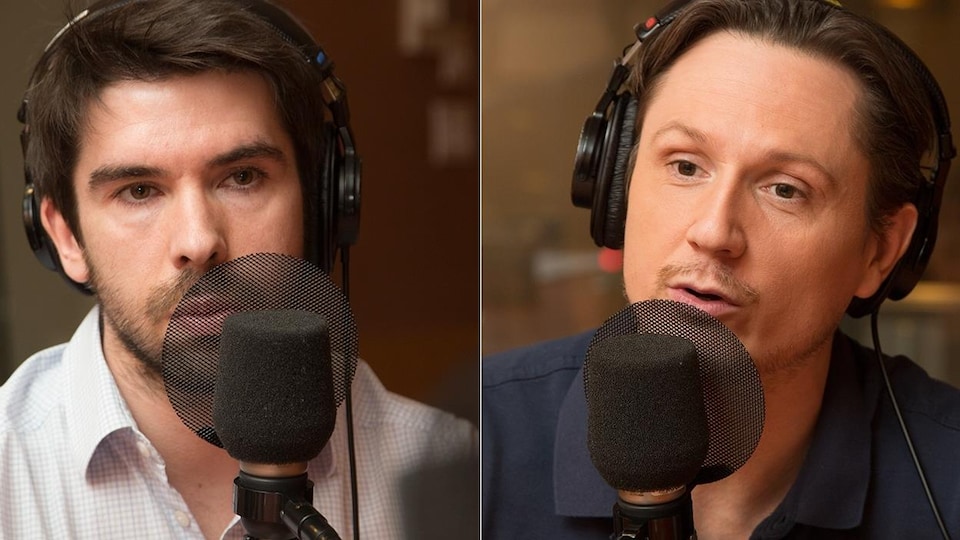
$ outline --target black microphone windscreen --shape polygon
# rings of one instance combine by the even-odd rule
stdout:
[[[701,387],[696,348],[691,341],[674,336],[650,334],[625,334],[600,341],[592,347],[585,388],[588,404],[588,446],[593,463],[606,482],[618,490],[637,492],[662,491],[686,486],[696,477],[707,454],[709,434]]]
[[[213,424],[223,446],[233,458],[249,463],[282,464],[308,461],[318,455],[331,436],[336,420],[336,404],[334,398],[328,327],[324,318],[316,313],[297,310],[242,311],[225,319],[220,340],[220,353],[212,410]]]

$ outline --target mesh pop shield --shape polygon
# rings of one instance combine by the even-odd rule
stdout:
[[[608,406],[599,402],[597,395],[604,392],[604,399],[619,399],[605,393],[629,391],[630,383],[622,381],[616,388],[601,388],[590,376],[598,370],[592,362],[612,363],[605,356],[613,349],[621,356],[612,362],[627,365],[631,344],[624,336],[649,334],[682,338],[692,343],[696,351],[700,385],[709,438],[705,457],[692,483],[697,484],[713,482],[727,477],[741,467],[756,449],[763,428],[764,414],[763,391],[757,369],[745,348],[735,335],[718,320],[693,306],[666,300],[651,300],[632,304],[608,319],[596,332],[587,352],[584,369],[585,388],[588,410]],[[617,461],[633,456],[636,461],[642,459],[640,443],[643,433],[633,433],[617,445],[591,448],[591,457],[598,469],[616,467]],[[629,368],[620,375],[621,380],[636,377],[636,373],[650,373],[647,365],[654,361],[640,348],[631,360],[645,365]],[[659,440],[648,440],[644,445],[677,441],[689,434],[676,433]],[[683,429],[689,429],[697,420],[673,419],[664,421]],[[634,483],[646,482],[658,473],[650,473],[650,477],[617,478]],[[656,399],[668,399],[660,388],[647,392]],[[656,467],[668,464],[647,463],[646,467]],[[588,425],[588,441],[593,436]]]
[[[168,398],[183,423],[200,437],[217,446],[224,446],[214,428],[212,413],[223,325],[228,316],[244,312],[278,310],[295,310],[311,312],[323,317],[328,326],[334,405],[338,406],[346,396],[347,389],[352,380],[357,361],[357,330],[348,302],[339,289],[322,270],[305,260],[285,255],[269,253],[255,253],[220,264],[203,275],[186,293],[173,313],[165,335],[162,354],[162,372]]]

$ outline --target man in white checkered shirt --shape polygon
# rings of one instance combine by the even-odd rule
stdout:
[[[241,538],[245,532],[233,510],[233,483],[239,464],[222,449],[201,439],[182,423],[165,395],[161,372],[163,335],[176,303],[201,274],[220,263],[251,253],[281,253],[313,259],[316,245],[329,271],[330,240],[307,225],[324,219],[309,200],[325,161],[322,147],[325,101],[319,90],[322,74],[264,13],[275,13],[261,1],[205,0],[138,0],[98,3],[56,35],[39,62],[24,101],[25,165],[36,217],[34,250],[45,263],[96,296],[97,303],[68,343],[41,352],[28,359],[0,389],[0,538]],[[479,510],[458,504],[458,497],[474,498],[478,478],[477,430],[468,422],[386,391],[366,364],[360,361],[352,385],[360,529],[362,538],[431,538],[438,523],[474,522]],[[345,412],[341,406],[333,435],[320,454],[308,464],[308,477],[315,483],[313,504],[345,540],[354,536]]]

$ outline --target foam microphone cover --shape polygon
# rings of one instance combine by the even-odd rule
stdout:
[[[691,341],[676,336],[653,334],[627,334],[607,338],[593,345],[590,351],[590,360],[586,365],[585,389],[588,406],[588,448],[595,467],[607,483],[619,491],[648,492],[674,489],[690,484],[698,474],[708,452],[709,433],[699,372],[697,350]]]
[[[331,436],[336,419],[328,328],[324,317],[312,312],[295,310],[242,311],[225,319],[220,340],[220,353],[212,409],[214,427],[224,447],[233,458],[249,463],[278,464],[305,462],[319,454]]]

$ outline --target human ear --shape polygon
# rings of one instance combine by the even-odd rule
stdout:
[[[870,258],[867,262],[866,270],[855,295],[861,298],[868,298],[876,292],[884,280],[909,247],[918,218],[918,211],[912,203],[905,203],[899,210],[889,217],[889,225],[882,233],[873,237]]]
[[[83,255],[83,249],[62,214],[49,197],[44,197],[41,202],[40,212],[42,225],[56,248],[61,267],[66,275],[72,280],[78,283],[87,283],[89,279],[89,270]]]

